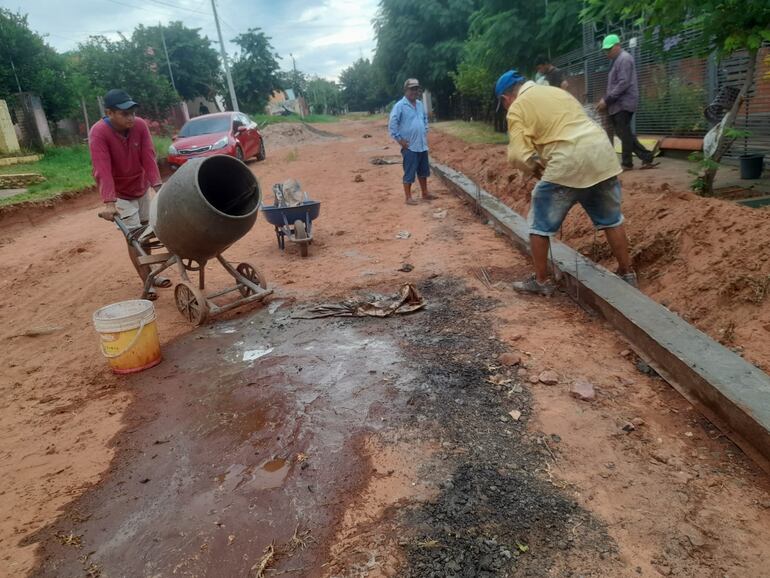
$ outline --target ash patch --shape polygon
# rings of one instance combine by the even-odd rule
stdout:
[[[568,491],[553,480],[552,473],[558,466],[558,439],[527,431],[526,424],[532,412],[531,396],[512,369],[501,367],[496,357],[507,349],[494,335],[492,320],[484,314],[496,306],[495,301],[482,299],[456,280],[435,278],[420,288],[431,304],[430,311],[408,318],[402,333],[424,383],[410,401],[413,413],[405,419],[424,424],[424,435],[438,440],[443,467],[430,466],[424,477],[435,479],[441,491],[435,500],[402,509],[397,516],[402,547],[408,563],[402,575],[409,578],[528,576],[594,576],[619,575],[623,572],[616,558],[616,547],[601,524],[577,504]],[[516,408],[523,416],[516,422],[507,413]]]

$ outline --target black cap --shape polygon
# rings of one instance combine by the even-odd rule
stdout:
[[[112,89],[105,94],[103,101],[104,107],[107,108],[125,110],[138,106],[138,103],[132,100],[130,96],[125,91],[118,89]]]

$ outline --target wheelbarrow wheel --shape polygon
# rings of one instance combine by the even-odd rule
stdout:
[[[183,282],[176,285],[175,290],[175,301],[178,310],[185,319],[197,326],[201,325],[207,320],[209,310],[207,302],[201,290],[192,284]]]
[[[295,238],[299,244],[301,256],[306,258],[308,255],[308,245],[309,243],[306,229],[304,221],[300,220],[296,220],[294,223],[294,234]]]
[[[267,284],[264,275],[257,269],[247,262],[244,262],[237,265],[236,271],[252,282],[259,286],[263,289],[267,289]],[[237,285],[242,297],[247,297],[253,294],[255,292],[250,287],[240,284]]]

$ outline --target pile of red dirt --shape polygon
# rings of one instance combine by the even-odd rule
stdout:
[[[770,370],[770,349],[766,345],[770,336],[770,211],[754,209],[718,199],[701,197],[666,183],[666,171],[636,171],[622,174],[624,199],[623,206],[634,264],[639,274],[642,291],[717,340],[743,354],[745,358],[765,371]],[[519,213],[526,216],[531,191],[535,183],[507,165],[505,145],[471,145],[449,135],[441,134],[431,142],[431,153],[435,159],[464,173]],[[562,240],[588,257],[611,269],[615,266],[603,235],[597,237],[587,216],[577,208],[570,213],[562,229]]]

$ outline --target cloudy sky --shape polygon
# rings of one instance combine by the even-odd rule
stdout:
[[[217,6],[228,53],[232,56],[236,48],[229,40],[251,27],[260,27],[272,38],[271,42],[282,59],[278,62],[285,71],[291,68],[290,52],[294,55],[299,70],[331,79],[336,78],[340,71],[360,57],[371,58],[374,45],[372,22],[377,8],[377,0],[217,0]],[[213,41],[217,39],[210,0],[66,0],[3,0],[3,6],[28,14],[30,27],[46,37],[48,44],[61,51],[73,49],[90,35],[101,34],[113,38],[118,30],[129,35],[137,24],[154,25],[180,19],[188,27],[198,28]]]

